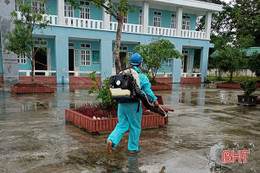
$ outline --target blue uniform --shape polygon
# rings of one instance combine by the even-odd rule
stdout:
[[[139,138],[141,131],[141,124],[142,114],[143,112],[141,102],[137,103],[120,103],[118,106],[118,118],[119,122],[116,126],[114,130],[110,135],[107,140],[108,141],[112,141],[113,145],[113,147],[117,146],[121,139],[123,135],[128,129],[130,130],[129,137],[128,146],[128,150],[132,151],[136,151],[138,148],[139,142]],[[153,102],[157,101],[157,97],[156,97],[151,89],[151,84],[148,79],[146,75],[140,73],[139,69],[136,67],[134,67],[135,69],[139,74],[140,83],[140,87],[147,95],[149,100]],[[139,106],[139,112],[137,112],[138,108]]]

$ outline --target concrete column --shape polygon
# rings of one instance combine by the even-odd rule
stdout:
[[[0,10],[0,48],[4,50],[7,42],[7,40],[5,36],[9,30],[10,31],[13,30],[14,26],[11,18],[10,12],[14,11],[15,3],[15,1],[1,1]],[[0,63],[0,64],[2,67],[3,80],[7,85],[7,83],[14,84],[19,82],[19,77],[18,66],[17,55],[16,55],[12,53],[9,54],[2,51],[0,51],[1,55],[0,56],[2,59],[2,63]]]
[[[64,16],[65,18],[64,13],[64,0],[57,0],[57,7],[58,21],[58,25],[64,25],[65,24],[65,20]]]
[[[173,83],[180,83],[181,74],[182,66],[182,62],[181,58],[176,59],[174,58],[173,57],[172,64],[172,79]],[[177,51],[178,50],[181,54],[182,52],[182,46],[181,44],[176,44],[175,46]]]
[[[104,11],[107,11],[103,8],[102,7],[103,11],[102,9],[103,13],[103,29],[108,30],[109,30],[110,26],[110,14],[108,14]]]
[[[100,58],[101,66],[101,80],[103,80],[112,75],[113,61],[112,43],[112,39],[102,39],[100,42],[100,52],[101,60]]]
[[[212,12],[207,12],[206,15],[205,25],[206,39],[210,39],[211,25],[212,16]]]
[[[201,51],[200,65],[201,81],[202,82],[206,81],[207,77],[208,62],[209,48],[210,47],[206,47],[206,46],[202,48]]]
[[[148,33],[149,19],[149,2],[145,1],[144,0],[142,7],[142,32],[144,33]]]
[[[55,51],[56,57],[56,72],[57,82],[58,84],[62,84],[69,83],[69,66],[68,43],[68,35],[67,37],[65,33],[61,34],[63,35],[57,35],[55,38]]]
[[[176,33],[178,37],[181,37],[182,23],[182,15],[183,11],[182,7],[177,7],[176,18]]]

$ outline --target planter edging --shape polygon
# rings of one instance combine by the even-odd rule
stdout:
[[[65,120],[70,122],[80,127],[89,131],[90,132],[98,132],[111,131],[114,129],[118,122],[118,119],[116,118],[98,119],[94,119],[82,114],[77,112],[70,109],[65,109]],[[164,124],[164,118],[157,114],[153,114],[152,112],[152,115],[143,115],[142,118],[141,126],[142,128],[146,127],[163,126]]]
[[[13,86],[12,84],[11,89],[11,91],[17,94],[28,93],[53,93],[55,92],[55,88],[49,87],[48,86],[44,87],[21,87]]]

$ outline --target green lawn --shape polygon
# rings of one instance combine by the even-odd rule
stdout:
[[[207,76],[207,80],[215,82],[216,81],[229,81],[229,77],[226,77],[218,78],[215,76]],[[233,77],[232,81],[235,82],[240,82],[244,80],[246,78],[256,79],[256,80],[260,81],[260,78],[258,77],[259,78],[255,77],[250,77],[242,76],[240,77]]]

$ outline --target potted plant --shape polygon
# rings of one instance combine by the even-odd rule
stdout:
[[[240,86],[244,92],[244,95],[238,95],[238,103],[242,105],[246,105],[255,106],[257,103],[257,97],[259,97],[255,95],[251,95],[257,88],[257,84],[255,80],[251,79],[246,79],[240,83]]]

